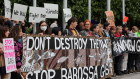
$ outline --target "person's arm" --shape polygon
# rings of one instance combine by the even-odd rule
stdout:
[[[0,42],[0,54],[3,54],[3,46]]]
[[[31,23],[30,27],[26,29],[25,33],[30,34],[28,33],[32,33],[30,32],[34,29],[33,28],[34,23]]]

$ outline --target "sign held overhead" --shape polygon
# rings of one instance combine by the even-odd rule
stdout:
[[[46,18],[58,19],[58,12],[59,14],[58,9],[58,4],[56,4],[44,3],[44,7],[46,10]]]

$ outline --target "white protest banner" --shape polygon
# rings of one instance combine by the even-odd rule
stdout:
[[[5,18],[11,18],[11,2],[8,0],[4,0],[5,13]]]
[[[16,61],[15,55],[14,42],[13,38],[7,38],[3,39],[4,53],[5,60],[6,72],[7,73],[11,72],[16,70],[16,63],[15,59]]]
[[[14,3],[14,7],[12,16],[12,20],[23,21],[25,20],[26,15],[28,6],[20,4]]]
[[[29,22],[34,22],[38,23],[43,20],[45,21],[46,17],[46,12],[45,8],[39,7],[29,7]]]
[[[44,6],[46,10],[46,18],[51,18],[58,19],[58,4],[56,4],[44,3]]]
[[[63,9],[65,21],[66,23],[72,16],[72,14],[71,9],[67,8],[68,9]]]

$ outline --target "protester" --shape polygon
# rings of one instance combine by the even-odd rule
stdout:
[[[109,32],[111,27],[108,25],[111,25],[107,22],[105,22],[104,25],[104,30],[103,31],[105,35],[105,37],[110,37]]]
[[[17,25],[12,28],[11,29],[9,37],[12,38],[14,38],[14,44],[15,50],[16,62],[17,70],[11,73],[11,79],[22,79],[20,73],[21,73],[22,59],[22,55],[23,51],[21,50],[23,50],[23,46],[22,37],[21,38],[22,34],[23,36],[22,29],[19,25]]]
[[[105,35],[103,31],[104,29],[102,24],[98,24],[99,28],[99,32],[97,33],[101,36],[99,37],[104,37]]]
[[[42,35],[46,35],[44,34],[48,35],[51,35],[52,30],[51,30],[46,22],[47,21],[41,21],[39,24],[39,26],[37,30],[37,34]]]
[[[112,39],[116,36],[113,35],[116,33],[116,27],[111,27],[109,32],[111,40]]]
[[[123,55],[122,54],[120,55],[115,57],[115,63],[114,61],[115,66],[114,64],[115,67],[115,71],[117,75],[122,75],[123,74],[122,71],[122,67],[123,59]],[[123,36],[122,33],[122,27],[121,26],[117,26],[116,31],[117,32],[113,35],[118,38],[118,37],[122,37]]]
[[[29,28],[27,24],[23,21],[21,25],[23,33],[30,34],[32,34],[33,30],[33,27],[34,23],[29,23]]]
[[[4,56],[3,45],[2,42],[3,44],[3,39],[8,37],[10,32],[9,33],[9,28],[5,26],[0,26],[0,79],[10,79],[11,75],[11,73],[6,73],[5,63]]]
[[[129,53],[128,56],[128,69],[129,73],[132,73],[136,71],[136,58],[137,54]],[[130,36],[128,37],[137,37],[137,34],[136,33],[138,30],[137,26],[133,26],[132,29],[128,35]]]
[[[57,27],[54,27],[52,30],[52,34],[56,35],[61,36],[62,34],[61,28]]]
[[[91,27],[91,22],[89,20],[85,20],[84,25],[85,30],[84,28],[84,30],[80,32],[80,35],[85,36],[92,36],[92,31],[90,31]]]
[[[140,37],[140,30],[138,29],[136,33],[137,37]]]
[[[140,72],[140,54],[136,54],[136,58],[135,56],[136,60],[135,64],[136,62],[136,71],[139,72]],[[136,33],[137,37],[140,37],[140,30],[138,29]]]
[[[128,35],[130,31],[129,31],[127,26],[125,25],[123,28],[123,32],[122,33],[125,37],[129,37],[129,35]]]
[[[2,16],[0,16],[0,25],[4,26],[3,25],[5,24],[5,20],[3,19],[6,19]]]
[[[11,19],[7,18],[5,18],[5,26],[9,27],[9,28],[13,27],[13,21],[12,23]]]
[[[78,18],[73,17],[68,20],[68,24],[66,28],[63,32],[63,35],[74,36],[79,36],[79,34],[77,30],[75,29],[77,25],[78,20],[76,19]]]
[[[94,33],[92,35],[97,38],[102,37],[98,34],[99,32],[99,28],[98,24],[94,24],[91,28],[91,31]]]
[[[77,25],[76,30],[78,30],[78,32],[83,31],[85,29],[84,22],[80,21],[82,22],[79,22],[78,27]]]

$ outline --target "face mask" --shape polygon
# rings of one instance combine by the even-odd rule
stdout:
[[[48,26],[42,26],[39,28],[43,31],[46,31],[47,27]]]

